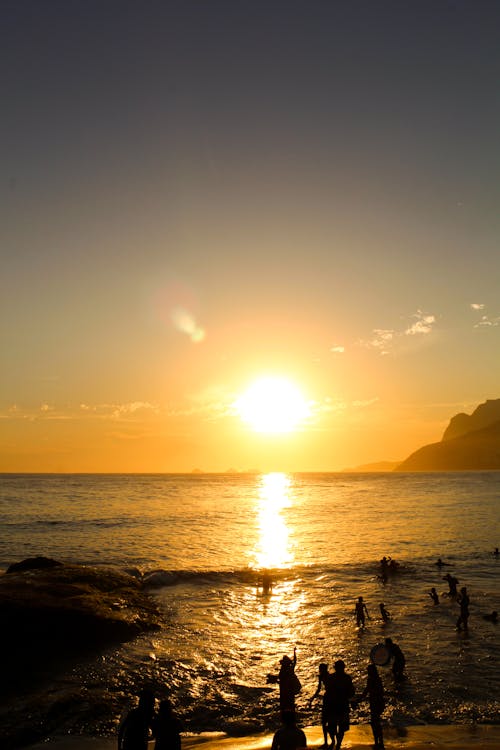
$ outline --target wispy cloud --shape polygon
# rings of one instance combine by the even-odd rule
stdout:
[[[482,328],[495,327],[500,324],[500,316],[492,316],[484,311],[479,320],[474,324],[474,328]],[[481,312],[486,309],[486,305],[483,303],[471,303],[470,308],[475,312]]]
[[[434,315],[425,314],[420,310],[418,310],[412,317],[416,319],[405,331],[405,335],[411,335],[409,336],[432,333],[431,332],[436,319]]]
[[[373,330],[373,336],[363,344],[368,348],[369,348],[378,350],[381,355],[385,355],[389,353],[394,338],[397,334],[393,329],[377,329],[379,328]]]
[[[157,415],[161,411],[159,406],[148,402],[139,401],[129,403],[115,404],[91,404],[81,403],[77,405],[67,405],[63,407],[52,404],[43,403],[37,408],[22,408],[19,404],[14,404],[7,408],[4,412],[0,412],[0,419],[30,420],[34,421],[39,420],[62,421],[94,418],[103,420],[126,421],[136,417],[143,418],[149,414]]]
[[[500,316],[494,317],[490,317],[487,315],[482,315],[480,321],[475,324],[473,328],[490,327],[497,327],[500,323]]]
[[[331,352],[337,354],[343,354],[345,351],[345,347],[341,345],[335,345],[330,348],[330,350]]]
[[[410,321],[404,328],[398,329],[391,329],[377,328],[373,329],[371,337],[367,339],[362,339],[357,342],[359,346],[369,349],[376,350],[382,356],[390,354],[397,342],[405,337],[425,336],[432,332],[437,318],[432,314],[425,313],[418,309],[415,313],[410,316]]]

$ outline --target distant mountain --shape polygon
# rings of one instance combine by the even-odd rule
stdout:
[[[471,415],[460,413],[452,417],[448,426],[445,431],[442,439],[447,440],[462,436],[470,432],[482,429],[490,426],[496,422],[500,421],[500,398],[493,400],[488,400],[484,403],[479,405]]]
[[[365,464],[354,467],[344,469],[341,471],[345,473],[368,472],[390,472],[395,470],[399,466],[400,462],[386,461],[382,461],[378,462]]]
[[[455,471],[500,470],[500,399],[485,401],[470,415],[459,413],[452,418],[440,442],[424,446],[413,453],[396,467],[394,471]]]

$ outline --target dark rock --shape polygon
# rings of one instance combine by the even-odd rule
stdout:
[[[161,624],[159,613],[154,601],[142,591],[141,583],[131,576],[113,568],[61,564],[50,567],[13,571],[0,576],[0,621],[2,625],[4,652],[3,658],[4,678],[1,692],[17,686],[28,677],[42,673],[47,664],[53,672],[58,662],[95,652],[111,644],[130,640],[142,632],[159,628]]]
[[[42,556],[24,559],[20,562],[11,564],[7,569],[5,573],[10,573],[30,570],[51,568],[60,566],[63,564],[56,560]]]

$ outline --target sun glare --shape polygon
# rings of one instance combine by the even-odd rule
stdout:
[[[259,528],[260,532],[259,541],[255,554],[255,560],[257,567],[261,569],[272,568],[279,568],[289,565],[293,560],[293,556],[289,549],[288,529],[280,512],[291,505],[290,496],[290,480],[287,475],[280,473],[271,473],[262,476],[259,491]]]
[[[290,433],[311,414],[307,403],[298,388],[292,382],[285,378],[268,376],[260,378],[251,384],[235,403],[236,410],[243,421],[250,425],[256,432],[265,433]]]

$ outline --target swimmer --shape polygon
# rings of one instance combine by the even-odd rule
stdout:
[[[439,605],[439,597],[435,588],[436,587],[432,587],[429,593],[429,595],[435,605]]]
[[[435,564],[436,566],[441,567],[449,565],[449,563],[443,562],[441,558],[438,558],[438,559]]]
[[[493,554],[495,557],[499,557],[500,555],[499,548],[497,547],[495,547],[495,549],[493,553]]]

